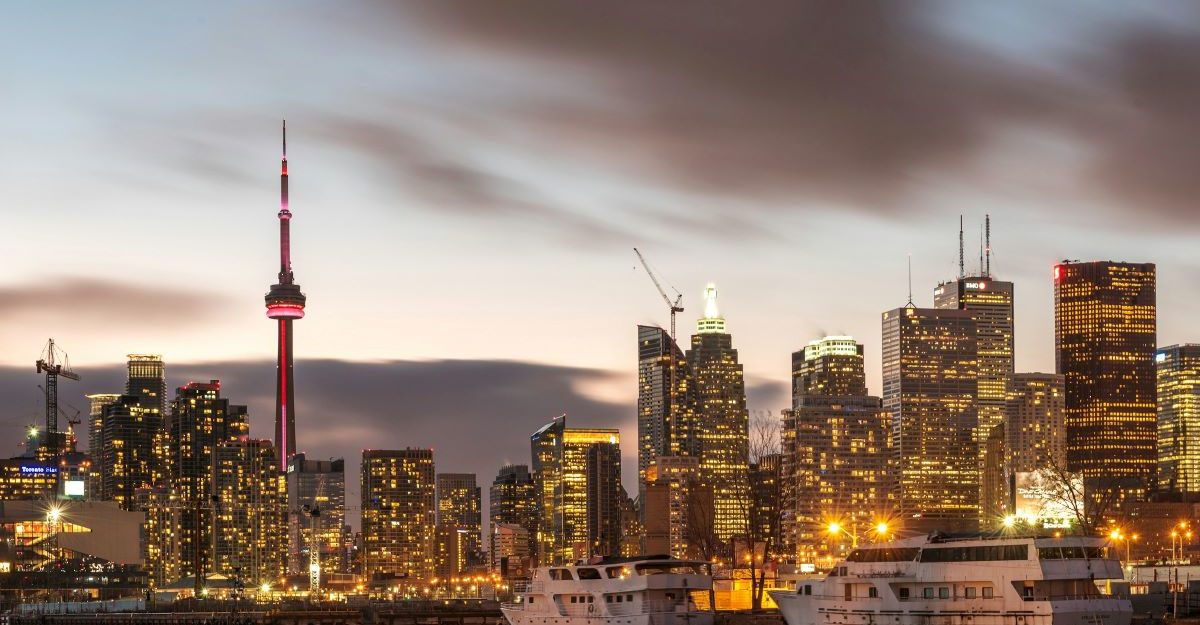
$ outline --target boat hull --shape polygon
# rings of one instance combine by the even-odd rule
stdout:
[[[1050,601],[1028,602],[1021,605],[1025,610],[1008,612],[936,611],[932,610],[890,611],[883,613],[879,611],[858,609],[818,609],[814,596],[801,596],[793,591],[768,591],[778,607],[787,625],[1131,625],[1132,609],[1128,599],[1092,599],[1081,601]]]
[[[510,625],[713,625],[713,614],[709,612],[643,613],[638,614],[603,616],[580,616],[547,614],[518,609],[502,608],[502,613]]]

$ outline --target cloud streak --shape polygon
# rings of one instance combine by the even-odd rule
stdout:
[[[53,319],[86,317],[93,323],[103,323],[112,326],[127,326],[148,327],[194,323],[211,318],[223,302],[223,298],[209,294],[174,289],[166,287],[151,287],[125,282],[78,276],[45,277],[35,282],[0,286],[0,320],[7,321],[29,318]]]

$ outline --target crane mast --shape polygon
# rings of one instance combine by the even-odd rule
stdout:
[[[56,346],[54,339],[50,337],[41,358],[36,363],[36,371],[40,373],[45,372],[46,377],[45,392],[46,424],[46,436],[44,445],[50,448],[51,457],[57,457],[62,451],[58,433],[58,378],[62,377],[77,381],[81,379],[71,368],[66,354]]]

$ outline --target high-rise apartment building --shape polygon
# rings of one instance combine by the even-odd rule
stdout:
[[[99,499],[116,502],[123,510],[136,510],[135,494],[138,489],[152,487],[155,477],[155,466],[154,441],[162,426],[162,415],[146,407],[142,398],[130,395],[122,395],[102,408],[99,454],[95,454],[99,459],[98,464],[102,467],[98,481],[100,486]]]
[[[1157,462],[1157,422],[1155,358],[1156,340],[1156,277],[1154,264],[1098,261],[1094,262],[1065,262],[1054,267],[1056,370],[1065,376],[1068,469],[1081,474],[1090,493],[1118,491],[1120,502],[1143,498],[1152,484]]]
[[[785,411],[781,436],[781,482],[780,486],[781,548],[778,553],[795,554],[798,563],[828,565],[831,559],[843,554],[844,536],[828,534],[826,527],[834,521],[847,527],[870,527],[891,514],[894,503],[891,496],[893,458],[891,415],[883,409],[880,398],[867,395],[862,345],[849,336],[832,336],[812,342],[792,355],[793,388],[792,409]]]
[[[481,550],[480,546],[482,527],[482,508],[481,489],[477,485],[475,473],[438,473],[436,477],[437,515],[437,523],[451,525],[462,533],[462,548],[458,550],[457,559],[461,561],[461,566],[452,572],[456,573],[463,570],[469,565],[481,563]]]
[[[638,377],[638,452],[639,494],[644,493],[645,472],[657,456],[697,456],[699,452],[695,428],[697,401],[695,382],[686,357],[666,330],[658,327],[638,325],[638,352],[639,356]]]
[[[567,428],[565,414],[542,427],[531,436],[532,467],[540,510],[539,518],[538,561],[543,564],[563,564],[600,552],[611,545],[592,545],[592,537],[607,536],[605,527],[597,527],[593,535],[592,519],[611,519],[613,513],[606,509],[610,506],[619,506],[619,498],[611,494],[611,485],[620,489],[619,430],[603,428]],[[588,475],[589,464],[594,469],[612,471],[610,475]],[[593,499],[589,495],[589,484],[606,493]],[[589,453],[595,453],[594,462],[589,463]],[[597,446],[606,448],[602,451],[591,452]]]
[[[106,393],[86,395],[89,402],[88,437],[88,452],[92,459],[92,471],[88,486],[88,495],[90,499],[101,500],[102,455],[103,447],[102,441],[103,415],[104,408],[118,399],[121,394]]]
[[[345,461],[341,458],[325,460],[309,460],[303,452],[292,456],[286,477],[289,553],[288,570],[295,575],[309,571],[310,551],[315,542],[319,549],[319,561],[323,571],[338,572],[349,572],[348,552],[349,534],[345,519]],[[319,514],[312,514],[314,508]]]
[[[615,442],[604,441],[589,445],[585,451],[588,547],[589,555],[619,555],[622,535],[621,516],[621,504],[626,495],[621,483],[621,462],[619,445]]]
[[[1064,380],[1062,375],[1043,373],[1016,373],[1010,379],[1006,409],[1007,424],[1005,429],[1008,479],[1017,473],[1030,473],[1050,467],[1066,468],[1066,428]]]
[[[213,573],[213,507],[212,473],[215,453],[220,445],[236,441],[248,434],[246,406],[233,405],[220,396],[220,381],[213,380],[207,383],[192,382],[177,389],[166,427],[170,462],[168,500],[160,500],[161,504],[184,508],[186,512],[177,516],[179,527],[163,529],[162,538],[173,542],[174,546],[160,545],[158,549],[164,552],[176,552],[178,556],[178,571],[181,576]]]
[[[525,529],[525,533],[517,533],[509,529],[503,533],[505,540],[516,540],[521,537],[529,543],[522,549],[514,551],[508,555],[522,554],[527,558],[535,553],[540,509],[535,482],[527,465],[506,465],[500,469],[490,488],[489,499],[489,520],[492,527],[489,549],[492,555],[492,567],[499,568],[499,562],[496,555],[498,551],[496,526],[502,524],[519,526]]]
[[[491,549],[491,569],[498,572],[506,579],[517,578],[528,575],[529,570],[527,564],[531,555],[529,551],[530,540],[528,529],[521,525],[509,523],[493,523],[490,541]]]
[[[1185,344],[1159,348],[1155,355],[1157,376],[1158,470],[1157,486],[1161,490],[1189,494],[1200,493],[1200,391],[1200,344]]]
[[[980,508],[980,470],[978,444],[973,436],[977,426],[976,395],[977,357],[976,321],[971,311],[950,309],[924,309],[909,306],[882,313],[883,408],[892,415],[896,486],[893,492],[905,531],[971,531],[978,527]]]
[[[782,453],[769,453],[759,456],[749,467],[749,480],[751,495],[751,505],[749,509],[749,536],[756,542],[764,542],[770,545],[782,545],[784,541],[781,521],[782,517],[780,504],[783,499],[782,494],[783,481],[782,468]]]
[[[980,520],[982,528],[989,529],[1001,527],[1004,519],[1010,512],[1009,502],[1008,473],[1006,469],[1006,428],[1003,422],[992,428],[983,445],[983,461],[980,475],[981,491],[980,500],[981,516]]]
[[[648,469],[644,496],[641,503],[644,522],[644,538],[643,553],[668,554],[678,558],[702,557],[706,559],[716,554],[700,553],[715,546],[712,491],[699,480],[699,459],[695,457],[675,456],[658,456]]]
[[[95,484],[94,498],[115,501],[125,510],[136,510],[135,493],[137,489],[150,487],[160,478],[155,449],[155,438],[162,435],[166,400],[165,368],[161,356],[152,354],[129,354],[127,364],[127,379],[124,395],[91,395],[91,409],[98,414],[91,418],[89,436],[90,452],[94,460]]]
[[[286,573],[287,539],[285,524],[286,497],[284,477],[279,473],[274,444],[269,440],[244,437],[234,441],[221,443],[214,449],[211,475],[213,500],[212,542],[214,557],[212,572],[240,581],[247,587],[259,587],[265,584],[274,584]]]
[[[934,291],[934,307],[940,309],[958,309],[970,312],[975,321],[978,364],[976,405],[978,424],[975,429],[975,441],[979,445],[981,468],[987,439],[995,427],[1004,423],[1008,378],[1014,371],[1014,283],[993,279],[989,274],[970,277],[961,277],[954,281],[939,284]]]
[[[810,396],[862,396],[867,394],[863,357],[863,347],[851,336],[828,336],[822,339],[811,341],[805,348],[792,353],[792,385],[793,397]]]
[[[717,289],[712,283],[705,288],[705,315],[698,321],[696,334],[691,337],[691,348],[687,353],[689,368],[694,377],[697,401],[695,416],[695,438],[700,461],[699,478],[712,487],[715,506],[715,532],[718,539],[725,540],[747,531],[745,506],[748,501],[749,423],[743,369],[717,305]]]
[[[408,449],[402,450],[363,450],[361,470],[362,532],[364,573],[369,576],[378,573],[404,575],[414,583],[433,578],[436,506],[435,468],[432,449]]]

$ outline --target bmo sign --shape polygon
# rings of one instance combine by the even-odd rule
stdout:
[[[975,281],[969,281],[965,283],[965,288],[969,290],[986,290],[987,286],[987,282]]]

